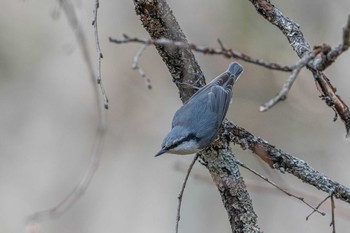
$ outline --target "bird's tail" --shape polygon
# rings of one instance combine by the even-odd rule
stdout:
[[[235,62],[231,62],[229,66],[227,71],[234,80],[235,82],[240,76],[240,75],[243,71],[243,67],[239,64]]]

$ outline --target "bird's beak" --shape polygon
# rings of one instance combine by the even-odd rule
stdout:
[[[157,157],[167,152],[168,150],[168,148],[164,147],[153,157]]]

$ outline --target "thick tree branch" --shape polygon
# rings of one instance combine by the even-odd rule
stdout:
[[[287,38],[289,43],[300,58],[301,58],[305,55],[303,54],[312,52],[310,45],[306,41],[300,29],[299,25],[287,17],[268,0],[248,0],[253,4],[256,9],[264,18],[277,27],[278,27]],[[336,89],[331,83],[329,79],[323,73],[319,71],[317,66],[311,60],[306,67],[310,69],[314,76],[316,83],[320,88],[317,89],[321,91],[321,96],[328,106],[335,110],[345,124],[346,132],[346,136],[349,137],[350,135],[350,112],[349,108],[341,98],[340,96],[336,94]],[[347,25],[344,29],[343,38],[344,41],[346,46],[350,36],[349,21]]]
[[[187,101],[195,92],[197,90],[191,87],[191,85],[198,87],[205,86],[205,81],[204,76],[192,53],[189,49],[159,44],[156,47],[165,64],[166,64],[179,90],[180,97],[183,102]],[[164,0],[134,0],[136,14],[140,17],[141,22],[150,35],[151,39],[157,39],[164,38],[176,41],[187,43],[186,37],[185,36],[177,22],[170,8]],[[190,85],[182,85],[182,83],[186,83]]]
[[[201,154],[201,158],[210,172],[220,192],[223,202],[228,213],[233,232],[243,232],[249,229],[253,232],[260,232],[257,223],[257,218],[253,210],[250,199],[232,153],[229,147],[229,141],[237,143],[244,149],[249,149],[261,158],[273,168],[283,172],[287,172],[297,177],[301,180],[343,201],[350,203],[350,189],[330,179],[312,168],[305,162],[276,148],[264,140],[251,134],[246,130],[235,125],[229,121],[225,121],[224,127],[217,140]],[[152,39],[149,41],[169,40],[189,45],[186,40],[169,7],[164,0],[134,0],[136,10],[145,28],[149,33]],[[181,83],[195,84],[199,87],[203,86],[205,82],[202,73],[191,52],[192,46],[181,46],[176,47],[160,43],[155,44],[179,89],[181,99],[185,101],[195,92],[195,88],[188,89]],[[304,39],[298,25],[286,17],[268,1],[251,1],[259,12],[267,19],[282,30],[288,39],[291,45],[301,58],[305,53],[312,54],[312,49]],[[339,114],[345,123],[350,122],[350,117],[346,118],[348,111],[347,107],[335,93],[335,89],[329,82],[325,75],[314,68],[311,61],[306,65],[314,74],[319,85],[319,89],[328,100],[328,104]],[[301,64],[305,65],[303,60]]]
[[[254,211],[250,197],[243,179],[237,166],[236,159],[230,148],[214,148],[212,147],[201,153],[202,163],[206,166],[210,173],[214,182],[219,190],[223,203],[229,215],[229,219],[231,226],[232,232],[262,232],[257,225],[257,216]]]
[[[228,138],[233,142],[240,145],[244,149],[249,149],[270,165],[271,168],[276,169],[283,173],[287,172],[295,176],[304,182],[316,187],[316,188],[329,194],[333,194],[335,198],[342,200],[350,204],[350,188],[340,184],[317,171],[304,161],[277,148],[261,138],[254,135],[242,128],[228,121],[225,121],[224,126],[224,132],[222,136]]]
[[[238,160],[234,161],[240,166],[246,169],[252,173],[259,177],[279,190],[289,196],[297,199],[302,202],[309,207],[313,209],[313,212],[317,212],[323,216],[326,214],[324,212],[320,212],[316,206],[316,208],[312,206],[312,205],[305,201],[305,198],[300,196],[296,196],[296,195],[290,192],[279,186],[270,180],[266,177],[260,174],[254,170],[250,168]]]
[[[200,156],[204,160],[208,169],[211,174],[216,185],[220,192],[222,199],[230,220],[232,232],[261,232],[257,225],[257,217],[252,206],[251,200],[245,186],[244,182],[234,161],[234,157],[229,146],[229,141],[225,140],[220,140]],[[192,88],[190,89],[185,85],[180,85],[180,83],[194,84],[199,87],[203,86],[205,83],[204,77],[197,63],[191,50],[186,48],[162,45],[156,45],[157,50],[163,59],[180,91],[180,96],[183,102],[187,100],[196,90]],[[139,15],[143,25],[150,35],[152,39],[158,39],[162,38],[187,43],[185,36],[182,31],[165,0],[134,0],[135,7],[137,15]],[[219,143],[221,149],[216,145]]]

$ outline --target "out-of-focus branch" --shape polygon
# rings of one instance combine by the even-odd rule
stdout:
[[[228,141],[220,141],[222,145],[220,148],[213,146],[201,154],[201,159],[205,161],[216,185],[219,190],[230,221],[232,232],[261,232],[257,224],[257,217],[253,209],[252,202],[246,188],[237,166],[234,162],[234,156],[231,151]],[[196,90],[185,85],[181,85],[181,83],[193,84],[198,87],[205,85],[205,81],[203,73],[197,63],[191,50],[187,48],[177,47],[159,44],[155,45],[160,55],[167,66],[180,92],[180,97],[183,102],[187,101]],[[134,0],[136,13],[139,17],[144,27],[154,41],[162,38],[187,43],[185,36],[165,0]]]
[[[267,20],[274,25],[279,28],[286,37],[288,39],[289,43],[300,58],[301,58],[305,55],[303,54],[312,52],[310,45],[306,41],[300,29],[299,25],[287,17],[268,0],[249,0],[254,6],[259,14],[263,16]],[[345,124],[346,132],[346,136],[349,137],[350,135],[350,112],[349,108],[341,98],[340,96],[336,94],[336,89],[331,83],[329,79],[323,73],[319,71],[317,67],[311,60],[306,67],[310,69],[314,76],[315,80],[317,84],[320,88],[317,89],[321,91],[321,96],[323,100],[326,100],[326,104],[335,110]],[[349,27],[349,18],[348,23],[344,30],[343,37],[344,42],[345,40],[345,48],[347,48],[349,43],[348,41],[350,36]]]
[[[283,173],[287,172],[295,176],[304,182],[316,187],[316,188],[329,194],[333,194],[335,198],[342,200],[350,204],[350,188],[340,184],[337,182],[332,180],[323,174],[317,171],[304,161],[277,148],[261,138],[250,133],[246,130],[228,121],[225,121],[224,128],[223,137],[229,138],[233,142],[240,145],[244,149],[248,149],[260,157],[264,161],[269,164],[271,168],[276,169]]]
[[[176,41],[165,38],[156,39],[142,39],[135,37],[130,37],[124,33],[124,39],[118,40],[120,39],[109,38],[110,42],[119,44],[126,43],[138,43],[146,45],[164,45],[183,48],[187,49],[204,54],[215,55],[220,55],[230,59],[234,58],[242,60],[246,62],[258,65],[269,69],[287,72],[291,72],[293,69],[293,67],[265,61],[261,59],[257,59],[240,52],[232,50],[232,49],[224,47],[223,43],[219,39],[218,42],[220,46],[220,49],[213,48],[201,46],[191,43],[180,41]]]
[[[89,185],[98,167],[102,151],[102,147],[105,137],[105,111],[103,105],[103,101],[99,92],[98,87],[96,84],[96,77],[87,44],[85,35],[82,29],[82,27],[77,17],[74,5],[68,0],[58,0],[64,12],[70,26],[74,32],[82,53],[85,62],[89,71],[91,82],[94,88],[94,92],[97,104],[98,114],[98,123],[96,131],[95,140],[92,150],[89,164],[81,180],[71,192],[59,203],[55,206],[46,210],[37,212],[27,217],[27,222],[32,224],[40,221],[49,220],[60,217],[61,216],[78,201],[85,192]]]

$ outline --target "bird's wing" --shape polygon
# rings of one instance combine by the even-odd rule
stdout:
[[[215,86],[211,87],[209,94],[208,92],[208,97],[207,108],[211,110],[213,112],[217,114],[217,124],[220,125],[224,119],[226,115],[229,105],[231,101],[232,94],[230,89],[225,89],[224,87],[215,85],[217,86]]]
[[[221,86],[226,90],[227,90],[231,91],[233,86],[235,82],[243,71],[243,69],[241,65],[235,62],[234,62],[230,64],[228,69],[224,72],[215,78],[209,83],[196,92],[185,104],[196,98],[198,96],[205,92],[210,92],[211,87],[216,86]]]
[[[185,104],[189,102],[198,96],[202,93],[207,92],[209,92],[211,87],[217,85],[221,85],[225,82],[230,78],[230,76],[228,72],[224,72],[218,76],[206,85],[200,89],[194,94],[191,97]]]
[[[177,125],[188,124],[192,124],[196,125],[201,124],[206,120],[208,121],[215,122],[215,127],[217,124],[221,124],[225,116],[230,103],[232,94],[231,93],[232,87],[235,80],[232,78],[228,72],[224,72],[201,89],[196,92],[175,114],[173,119],[172,126]]]

